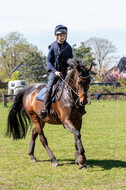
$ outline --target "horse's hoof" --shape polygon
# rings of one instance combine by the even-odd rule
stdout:
[[[30,158],[30,162],[34,162],[32,163],[37,162],[37,160],[34,156],[34,158]]]
[[[52,162],[52,166],[55,167],[57,167],[59,165],[58,162]]]
[[[79,155],[78,158],[78,163],[81,165],[85,165],[86,163],[86,159],[85,155]]]
[[[80,169],[87,169],[87,165],[85,164],[83,165],[79,164],[78,167]]]

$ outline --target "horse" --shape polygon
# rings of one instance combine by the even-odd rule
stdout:
[[[72,69],[66,77],[62,82],[57,89],[56,95],[55,97],[55,101],[51,103],[50,112],[49,110],[48,116],[43,120],[39,115],[40,110],[43,106],[43,102],[36,99],[37,96],[41,89],[47,85],[44,83],[37,83],[30,86],[26,88],[21,90],[16,96],[8,115],[7,126],[6,131],[6,135],[10,137],[12,136],[14,140],[25,138],[29,127],[29,122],[34,124],[35,127],[33,128],[32,133],[28,154],[30,155],[30,161],[33,162],[38,161],[34,155],[35,141],[38,135],[42,144],[46,150],[53,167],[54,166],[58,166],[58,162],[56,158],[50,149],[46,138],[43,130],[45,123],[56,125],[62,124],[64,128],[73,134],[75,138],[75,150],[76,148],[75,157],[75,164],[77,164],[79,169],[87,168],[86,161],[85,151],[82,143],[80,130],[82,125],[82,117],[85,113],[85,106],[87,103],[87,92],[89,88],[90,81],[90,77],[89,73],[91,69],[92,65],[86,67],[86,62],[78,59],[69,59],[68,63]]]

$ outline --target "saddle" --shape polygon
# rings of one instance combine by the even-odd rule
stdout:
[[[58,89],[62,82],[62,81],[58,82],[57,83],[53,85],[51,97],[51,103],[54,102],[55,102],[56,92],[57,94]],[[40,91],[36,98],[37,100],[44,101],[47,89],[47,83]]]
[[[60,82],[58,82],[54,85],[53,86],[51,97],[50,105],[48,106],[49,108],[49,113],[54,116],[55,120],[56,120],[57,124],[61,124],[61,122],[58,117],[57,112],[56,114],[55,110],[53,110],[51,106],[52,102],[55,102],[55,99],[57,91],[62,82],[61,80]],[[36,98],[36,99],[44,102],[44,99],[46,94],[47,88],[47,83],[40,91]],[[62,91],[61,89],[60,97],[61,97]]]

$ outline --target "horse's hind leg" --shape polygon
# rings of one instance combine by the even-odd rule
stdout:
[[[43,145],[46,150],[51,162],[52,162],[52,166],[58,166],[58,162],[50,149],[48,145],[48,143],[43,131],[43,129],[40,135],[39,133],[40,138],[40,142],[41,141]]]
[[[52,152],[48,146],[48,143],[43,131],[43,130],[45,123],[41,120],[37,117],[39,116],[33,115],[29,117],[32,119],[32,120],[35,126],[35,128],[34,128],[32,133],[32,137],[29,148],[29,153],[31,156],[31,161],[35,160],[34,161],[37,159],[34,156],[35,140],[37,137],[39,133],[40,139],[40,140],[43,145],[47,151],[47,153],[51,161],[53,166],[57,166],[58,164],[58,162]]]
[[[30,159],[31,162],[36,162],[37,161],[34,155],[35,143],[36,137],[37,139],[38,134],[36,130],[36,128],[34,128],[32,132],[32,137],[30,143],[28,154],[31,156]]]

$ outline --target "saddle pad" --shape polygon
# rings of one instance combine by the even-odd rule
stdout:
[[[46,85],[44,88],[42,88],[36,98],[37,100],[44,101],[47,89]],[[55,100],[56,93],[55,93],[51,100],[51,102],[54,102]]]

